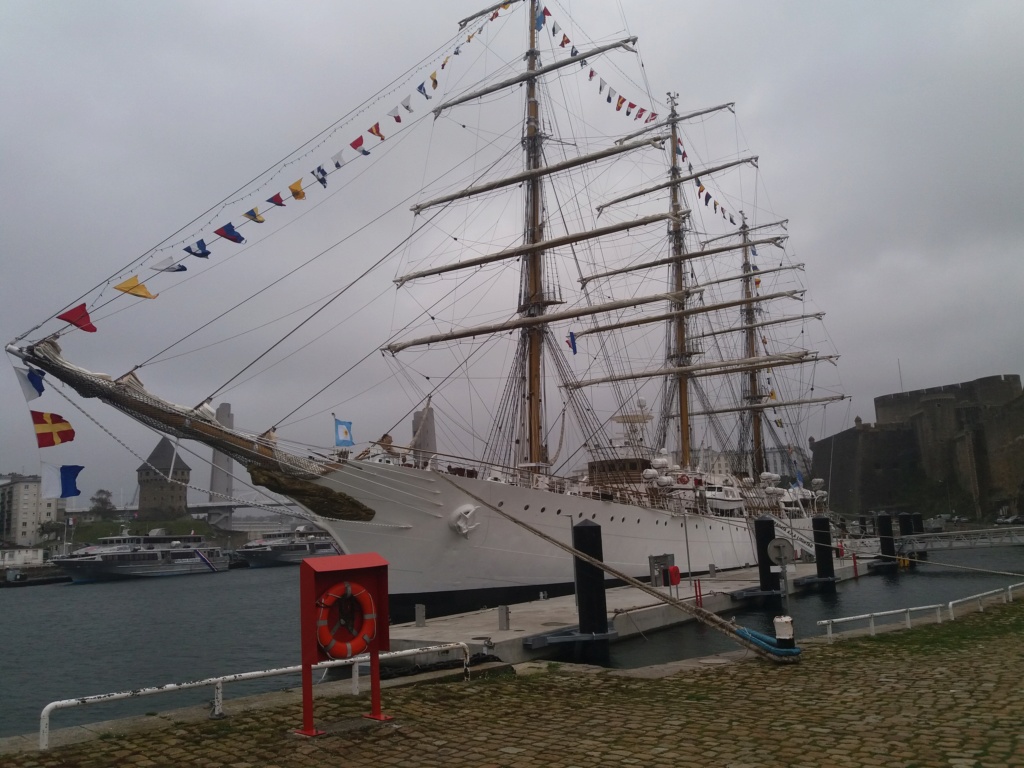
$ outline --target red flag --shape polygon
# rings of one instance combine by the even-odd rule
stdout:
[[[378,122],[373,125],[368,131],[372,135],[378,137],[382,142],[385,138],[382,134],[380,127]]]
[[[63,320],[87,332],[96,332],[97,328],[92,324],[85,302],[57,316],[58,319]]]
[[[36,434],[38,447],[50,447],[72,441],[76,434],[70,424],[60,415],[53,413],[30,411]]]
[[[266,201],[274,205],[284,207],[285,205],[281,193],[277,193]]]
[[[559,46],[564,48],[564,47],[571,42],[569,38],[565,35],[563,34],[562,40]]]
[[[616,111],[621,111],[622,107],[626,102],[626,97],[619,96],[617,100]]]
[[[652,112],[644,122],[648,123],[652,122],[656,120],[658,116],[658,114]]]

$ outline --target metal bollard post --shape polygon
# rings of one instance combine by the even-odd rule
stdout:
[[[510,611],[509,606],[498,606],[498,627],[499,631],[507,631],[510,627]]]
[[[424,604],[415,604],[414,608],[415,612],[415,627],[426,627],[426,613]]]

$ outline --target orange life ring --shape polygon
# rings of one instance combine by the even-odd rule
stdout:
[[[364,653],[376,635],[376,616],[372,595],[357,582],[338,582],[325,591],[317,601],[317,640],[329,657],[337,659],[349,658]]]
[[[677,477],[677,483],[681,485],[685,485],[689,482],[689,478],[686,474],[682,474]]]

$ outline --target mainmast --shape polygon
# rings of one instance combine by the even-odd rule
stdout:
[[[756,321],[754,295],[755,280],[753,266],[750,260],[751,244],[745,215],[741,210],[742,224],[740,229],[744,245],[743,250],[742,282],[744,299],[748,300],[742,311],[744,316],[746,356],[751,359],[757,356],[757,336],[754,329]],[[757,408],[761,401],[759,390],[757,369],[748,371],[745,396],[746,403],[749,408],[745,416],[749,420],[751,429],[753,477],[758,478],[765,468],[762,431],[761,410]]]
[[[689,362],[687,347],[687,318],[681,312],[685,307],[686,272],[683,259],[684,247],[683,226],[679,184],[673,184],[670,188],[670,203],[672,218],[670,227],[673,262],[671,277],[672,291],[682,296],[672,307],[680,312],[673,322],[674,350],[671,363],[683,369]],[[689,376],[684,372],[677,375],[679,426],[679,463],[684,467],[690,467],[690,432],[688,386]],[[671,135],[670,150],[672,161],[670,173],[673,182],[681,175],[681,169],[678,158],[678,125],[676,107],[676,95],[669,93]]]
[[[527,451],[524,457],[536,471],[546,458],[542,443],[542,352],[545,329],[542,325],[522,329],[525,342],[527,359],[526,372],[526,417],[521,441],[525,438]],[[537,249],[523,259],[523,274],[519,311],[522,316],[538,316],[544,313],[543,250]],[[536,170],[542,166],[542,136],[539,123],[539,107],[536,77],[530,77],[526,83],[526,130],[525,143],[527,170]],[[540,176],[529,180],[526,187],[525,238],[527,246],[543,242],[542,189]],[[535,72],[539,66],[536,19],[540,11],[539,0],[531,0],[529,17],[529,47],[527,55],[527,72]]]

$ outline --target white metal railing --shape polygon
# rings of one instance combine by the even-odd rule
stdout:
[[[936,623],[941,623],[941,616],[942,604],[892,610],[836,619],[821,620],[817,622],[817,626],[826,626],[828,641],[833,642],[833,625],[861,620],[868,620],[871,636],[875,635],[875,618],[894,615],[905,614],[905,623],[907,628],[911,627],[910,613],[933,610],[936,612]],[[948,610],[950,620],[955,619],[954,607],[958,605],[976,601],[980,612],[984,611],[983,604],[985,598],[1001,595],[1004,603],[1013,602],[1013,590],[1024,588],[1024,582],[977,594],[951,601],[945,606]]]
[[[954,606],[973,601],[977,601],[979,613],[984,611],[983,602],[984,598],[998,595],[1002,595],[1004,603],[1013,602],[1013,590],[1024,588],[1024,582],[993,590],[952,601],[948,603],[949,620],[955,620]]]
[[[46,705],[41,712],[39,731],[39,750],[47,750],[49,746],[50,715],[54,710],[196,688],[213,686],[215,690],[210,718],[221,718],[225,716],[223,709],[223,684],[282,675],[299,673],[303,670],[301,665],[234,674],[181,683],[172,683],[161,686],[55,701]],[[457,649],[462,649],[464,679],[469,681],[469,646],[465,643],[455,642],[378,654],[381,660],[385,660]],[[359,681],[358,664],[370,661],[369,653],[345,659],[335,660],[313,665],[312,670],[325,670],[329,668],[352,665],[352,695],[359,694]]]
[[[829,643],[833,642],[833,625],[862,620],[869,620],[870,635],[875,636],[875,618],[880,617],[904,614],[906,627],[911,628],[911,613],[931,610],[935,611],[937,623],[941,623],[941,616],[942,604],[932,605],[885,611],[835,619],[822,620],[817,622],[817,626],[826,626]]]

